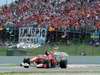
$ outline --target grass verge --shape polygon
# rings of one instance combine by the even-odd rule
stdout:
[[[63,51],[67,53],[69,54],[67,55],[74,56],[79,56],[82,51],[85,51],[86,55],[89,56],[100,56],[100,46],[98,47],[88,45],[84,44],[72,44],[70,45],[60,44],[56,46],[60,47],[59,48],[58,51]],[[45,52],[44,47],[39,47],[41,48],[26,49],[23,50],[26,51],[27,54],[26,55],[30,56],[34,56],[40,54],[44,54],[44,50]],[[0,56],[6,56],[7,54],[7,50],[9,49],[5,48],[0,48]],[[53,46],[48,46],[48,51],[50,51],[52,47]]]

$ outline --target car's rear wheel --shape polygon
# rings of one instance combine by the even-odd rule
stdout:
[[[67,68],[67,60],[61,60],[60,63],[60,68]]]

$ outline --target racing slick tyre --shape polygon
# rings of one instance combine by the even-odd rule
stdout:
[[[67,60],[61,60],[59,66],[60,64],[60,68],[67,68]]]
[[[24,68],[30,68],[28,66],[24,66]]]
[[[29,68],[29,64],[27,63],[21,63],[20,66],[25,68]]]
[[[24,58],[23,63],[26,63],[30,65],[30,58]]]
[[[25,68],[29,68],[30,62],[30,58],[24,58],[23,62],[19,65],[22,66]]]
[[[29,66],[24,66],[24,68],[29,68]]]

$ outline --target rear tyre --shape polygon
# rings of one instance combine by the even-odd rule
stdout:
[[[60,63],[60,68],[64,68],[62,69],[67,68],[67,61],[65,60],[61,60]]]

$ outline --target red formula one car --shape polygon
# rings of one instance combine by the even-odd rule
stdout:
[[[24,58],[23,62],[19,65],[22,66],[25,68],[29,68],[32,64],[36,66],[38,68],[53,68],[58,67],[63,68],[67,68],[67,59],[68,55],[66,53],[62,52],[53,52],[47,53],[46,51],[45,55],[41,55],[35,56],[31,58]]]

